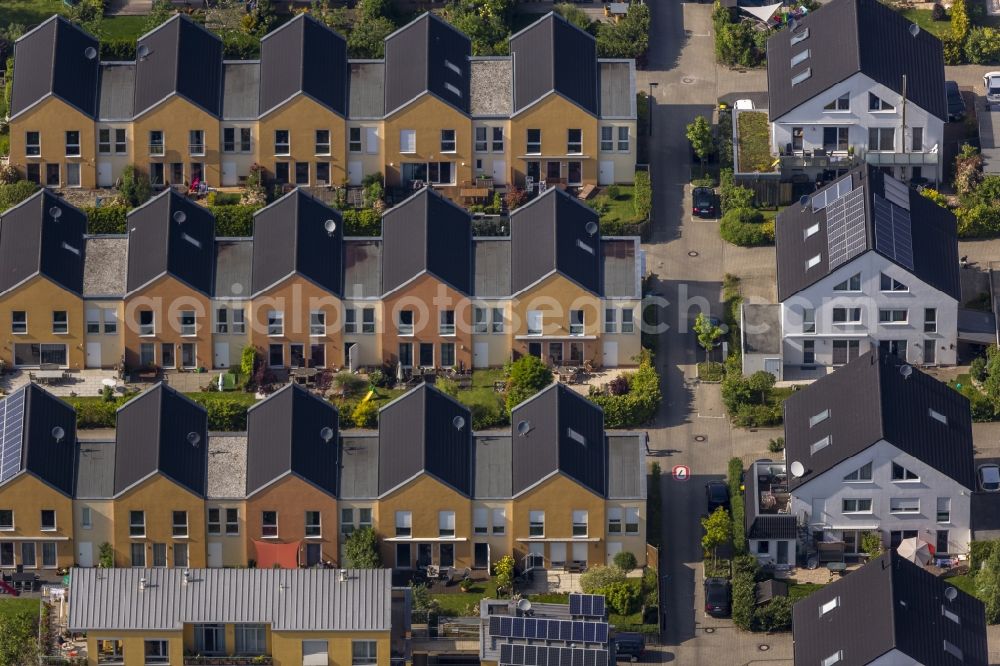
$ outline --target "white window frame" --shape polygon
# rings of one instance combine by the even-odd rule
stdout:
[[[489,517],[489,510],[486,508],[473,508],[473,533],[476,535],[487,535],[489,531],[489,527],[488,523]]]
[[[545,532],[545,511],[539,510],[531,510],[529,513],[529,538],[544,538]]]
[[[275,539],[279,538],[280,522],[279,512],[276,510],[261,510],[261,538],[268,539]],[[272,513],[274,514],[274,518],[273,522],[267,522],[265,519],[267,514]]]
[[[284,129],[274,129],[274,156],[289,156],[291,153],[290,147],[291,141],[291,135],[290,130]],[[279,141],[279,136],[283,133],[285,141]]]
[[[890,497],[889,512],[893,514],[915,515],[920,513],[920,497]]]
[[[589,528],[589,514],[587,510],[572,510],[572,534],[574,538],[584,538],[588,536]]]
[[[412,511],[395,511],[395,538],[412,538]]]
[[[506,510],[503,508],[494,508],[491,512],[491,533],[494,537],[506,534]]]
[[[325,336],[327,333],[327,327],[326,312],[322,310],[314,310],[310,312],[310,336],[315,337]]]
[[[284,314],[283,310],[269,310],[267,313],[267,335],[270,337],[281,337],[284,333]]]
[[[401,129],[399,137],[400,148],[399,151],[402,154],[416,154],[416,130],[412,129]]]
[[[451,510],[443,510],[438,512],[439,522],[438,536],[442,538],[452,538],[456,537],[456,520],[455,511]]]

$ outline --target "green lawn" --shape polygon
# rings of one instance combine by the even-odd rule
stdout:
[[[472,377],[472,388],[460,390],[458,394],[458,400],[471,409],[478,406],[503,414],[505,410],[505,401],[504,394],[494,391],[494,382],[506,380],[502,369],[486,369],[474,371]]]
[[[704,381],[721,381],[724,376],[724,364],[714,361],[707,362],[698,362],[698,378]]]
[[[471,587],[469,592],[464,593],[455,585],[455,592],[430,595],[437,601],[441,616],[461,616],[466,614],[466,609],[472,604],[476,604],[485,597],[496,598],[496,584],[492,577],[488,581],[478,581]]]
[[[17,598],[4,597],[6,598],[0,598],[0,616],[11,616],[25,612],[30,613],[33,617],[37,617],[39,612],[39,599]]]
[[[642,221],[636,214],[633,205],[634,187],[629,185],[617,185],[617,196],[613,198],[609,196],[607,188],[602,188],[597,196],[587,202],[600,213],[600,222],[604,225],[636,224]]]
[[[976,589],[974,576],[967,574],[945,578],[946,582],[967,593],[973,596],[976,596]]]
[[[767,113],[762,111],[745,111],[738,114],[737,118],[738,128],[738,171],[745,173],[758,171],[763,172],[773,171],[771,165],[773,161],[770,150],[770,131]]]
[[[114,17],[105,17],[101,24],[102,38],[108,40],[116,40],[120,39],[135,40],[140,36],[146,32],[145,27],[148,16],[116,16]]]
[[[921,29],[926,31],[940,38],[944,37],[950,30],[951,25],[950,16],[948,20],[938,21],[932,20],[932,10],[910,8],[898,12],[909,20],[919,25]]]
[[[789,583],[789,597],[793,604],[802,599],[823,588],[824,585],[813,583],[797,583],[792,579],[788,581]]]
[[[54,13],[63,13],[67,7],[59,0],[0,0],[0,24],[5,26],[15,23],[23,24],[28,30],[48,18]]]

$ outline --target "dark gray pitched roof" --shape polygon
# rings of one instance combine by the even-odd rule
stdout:
[[[117,409],[117,419],[114,491],[116,496],[153,474],[158,472],[198,496],[204,497],[207,486],[207,410],[167,385],[160,383]]]
[[[511,292],[511,269],[510,248],[511,244],[509,238],[476,238],[474,242],[474,293],[476,297],[487,298],[509,296]]]
[[[343,292],[343,223],[340,213],[298,188],[254,214],[254,231],[252,281],[252,290],[255,295],[293,274],[300,275],[338,296]],[[336,226],[331,234],[324,226],[331,219]]]
[[[874,167],[864,165],[853,170],[846,176],[852,179],[850,190],[864,187],[864,250],[878,252],[929,285],[956,299],[960,298],[960,272],[958,258],[957,223],[951,211],[937,205],[911,188],[893,184],[907,191],[914,266],[912,270],[876,245],[874,207],[876,199],[889,200],[886,189],[886,176]],[[833,272],[830,265],[827,207],[817,211],[810,205],[803,207],[797,204],[780,211],[776,226],[776,246],[778,296],[781,302]],[[818,232],[806,237],[804,231],[817,223],[820,227]],[[807,269],[807,260],[818,255],[821,259],[817,265]],[[824,192],[836,187],[839,179],[818,192]]]
[[[114,495],[115,442],[91,441],[79,441],[75,492],[74,499],[111,499]]]
[[[83,297],[107,296],[124,296],[126,289],[128,242],[126,236],[88,236],[85,241],[83,280]]]
[[[818,664],[841,649],[843,655],[837,666],[864,666],[895,649],[918,664],[985,666],[988,662],[985,615],[983,603],[959,589],[953,601],[946,598],[945,590],[951,586],[946,579],[939,578],[890,551],[873,560],[866,565],[796,603],[793,608],[794,660],[796,664]],[[961,650],[962,658],[957,658],[943,651],[946,642]],[[836,599],[839,604],[821,616],[820,607]],[[958,623],[946,616],[945,611],[958,616]]]
[[[248,415],[247,458],[247,476],[246,491],[249,496],[279,478],[290,473],[303,479],[333,496],[337,495],[338,467],[338,412],[332,404],[314,395],[300,385],[292,383],[249,408]],[[330,441],[324,440],[323,433],[326,427],[332,431]]]
[[[645,457],[645,433],[616,432],[607,434],[608,456],[608,485],[607,496],[612,499],[632,499],[645,498],[645,478],[646,474]]]
[[[298,93],[303,93],[335,113],[346,117],[348,93],[347,45],[344,38],[310,15],[302,13],[261,39],[260,94],[260,114],[265,114],[282,104]]]
[[[628,60],[603,60],[599,60],[600,83],[600,110],[602,118],[625,118],[630,119],[637,118],[636,97],[634,75],[634,61]]]
[[[430,188],[425,188],[383,215],[382,294],[391,292],[422,273],[429,273],[466,295],[471,294],[473,283],[471,218],[467,212]]]
[[[384,111],[384,91],[385,65],[384,61],[349,61],[349,118],[354,119],[373,119],[382,118]]]
[[[432,94],[464,113],[469,111],[471,41],[467,36],[434,14],[426,13],[388,36],[385,41],[385,113],[389,114],[425,92]]]
[[[344,259],[345,263],[344,290],[344,298],[377,298],[381,293],[381,253],[382,245],[380,240],[370,239],[349,239],[344,241]]]
[[[223,81],[223,48],[221,39],[185,14],[176,15],[139,39],[137,49],[148,48],[148,56],[137,58],[134,111],[141,114],[176,93],[216,117],[221,116]]]
[[[596,43],[594,37],[576,27],[556,13],[550,13],[510,38],[510,52],[514,63],[513,83],[514,114],[520,112],[553,90],[595,116],[600,113],[599,82]]]
[[[381,408],[379,415],[379,495],[387,493],[420,473],[426,473],[467,497],[473,493],[473,466],[472,417],[468,408],[432,386],[422,384]],[[456,417],[462,418],[461,428],[456,427]]]
[[[6,211],[0,218],[0,293],[7,291],[32,276],[40,274],[73,293],[82,294],[83,286],[86,216],[83,212],[43,189],[17,206]],[[58,220],[51,213],[56,209],[60,210]]]
[[[207,209],[168,188],[161,194],[128,214],[129,241],[127,291],[131,292],[164,274],[169,274],[206,295],[211,295],[213,286],[213,270],[215,254],[214,232],[215,220]]]
[[[100,82],[97,119],[103,121],[121,121],[132,120],[133,112],[135,77],[135,63],[102,63],[100,67]]]
[[[904,363],[895,356],[871,351],[792,395],[784,403],[786,460],[802,462],[806,472],[800,479],[789,475],[789,487],[793,490],[819,476],[839,463],[860,453],[882,439],[970,489],[975,485],[971,417],[968,399],[942,382],[914,368],[908,378],[899,371]],[[810,428],[810,418],[830,409],[829,417]],[[829,435],[830,444],[811,454],[811,446]],[[947,418],[947,423],[941,423],[929,414],[931,409]]]
[[[253,249],[253,239],[229,239],[216,241],[215,277],[213,295],[217,297],[229,297],[246,298],[250,296],[250,291]]]
[[[512,293],[517,294],[553,272],[558,272],[594,294],[599,294],[601,287],[601,238],[599,229],[591,236],[586,230],[587,222],[598,223],[598,216],[595,211],[562,190],[552,188],[528,204],[516,210],[511,216]]]
[[[518,495],[556,472],[560,472],[602,497],[606,496],[608,460],[608,446],[605,438],[603,412],[600,407],[560,383],[554,383],[515,407],[511,414],[513,450],[513,495]],[[525,435],[518,434],[521,427],[529,429]]]
[[[474,438],[475,442],[475,464],[474,497],[480,499],[510,498],[512,485],[512,438],[508,432],[501,433],[476,433]]]
[[[258,115],[261,66],[259,61],[247,61],[243,62],[225,62],[223,70],[222,120],[245,120],[256,119]]]
[[[47,96],[54,95],[93,119],[97,113],[97,101],[99,58],[96,54],[99,44],[97,40],[64,17],[55,15],[17,40],[14,50],[16,64],[11,96],[10,115],[14,117]],[[95,49],[95,57],[88,59],[85,53],[88,48]]]
[[[507,57],[480,57],[471,59],[470,106],[470,115],[477,117],[510,117],[513,101],[513,71],[511,59]]]
[[[378,498],[379,440],[378,435],[359,435],[355,433],[345,434],[340,436],[341,448],[341,466],[339,484],[339,499],[351,500],[374,499]]]
[[[32,382],[0,400],[0,427],[2,431],[3,455],[0,470],[0,483],[5,483],[21,473],[30,473],[57,490],[69,496],[73,494],[75,478],[76,440],[76,414],[71,406]],[[52,431],[57,427],[62,428],[62,437],[58,440]]]
[[[636,298],[640,296],[640,288],[638,272],[637,239],[603,239],[601,243],[602,259],[602,274],[603,280],[601,294],[606,297],[613,297]]]
[[[787,30],[778,31],[767,41],[769,112],[771,120],[775,120],[838,83],[859,72],[901,95],[902,79],[907,78],[907,98],[934,116],[947,121],[943,51],[939,38],[924,30],[915,37],[909,32],[910,22],[900,14],[877,0],[834,0],[800,20],[795,35],[801,35],[808,29],[809,36],[795,45],[791,44],[792,33]],[[792,56],[809,49],[812,56],[793,68],[791,63]],[[790,79],[808,68],[812,76],[793,87]]]

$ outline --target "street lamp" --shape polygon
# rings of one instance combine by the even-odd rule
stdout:
[[[647,98],[648,122],[648,132],[649,136],[653,136],[653,117],[652,113],[653,103],[653,89],[658,86],[657,82],[649,81],[649,94]]]

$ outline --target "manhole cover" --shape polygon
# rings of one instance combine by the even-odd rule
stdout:
[[[707,437],[703,435],[696,435],[693,439],[697,442],[703,442],[707,440]]]
[[[711,634],[715,632],[715,628],[711,627],[707,627],[703,630],[708,634]]]
[[[696,80],[692,77],[683,77],[682,79],[682,83],[685,84],[693,84]]]
[[[758,645],[758,650],[763,652],[764,651],[768,651],[771,647],[767,644],[762,644]]]
[[[689,251],[688,254],[688,256],[692,257],[696,257],[700,255],[699,254],[697,251]]]

